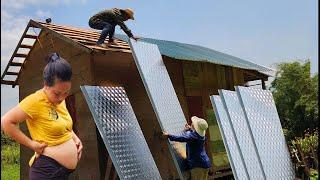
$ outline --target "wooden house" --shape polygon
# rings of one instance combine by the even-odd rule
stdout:
[[[141,79],[125,36],[117,35],[116,40],[118,45],[105,48],[98,47],[95,43],[99,36],[99,32],[87,29],[81,29],[68,26],[44,23],[30,20],[1,78],[1,83],[13,86],[19,85],[19,99],[21,100],[28,95],[41,88],[43,84],[42,72],[45,65],[44,58],[49,52],[57,52],[71,64],[73,70],[72,87],[70,95],[66,101],[74,122],[74,128],[84,145],[83,154],[76,170],[69,179],[118,179],[115,169],[98,132],[92,116],[80,89],[80,85],[117,86],[123,86],[126,91],[156,164],[163,179],[178,179],[178,174],[176,170],[166,142],[160,138],[161,130]],[[214,117],[209,95],[217,94],[219,89],[226,89],[233,90],[235,85],[244,85],[250,81],[261,80],[263,88],[265,88],[264,82],[268,79],[270,69],[239,58],[199,46],[174,42],[145,38],[141,41],[157,44],[161,53],[182,108],[187,119],[194,115],[208,119],[209,125],[207,151],[210,156],[221,153],[225,156],[216,156],[213,171],[215,177],[226,175],[231,173],[228,163],[218,163],[227,157],[223,149],[223,145]],[[28,179],[28,162],[33,153],[30,149],[20,146],[21,158],[20,164],[21,170],[21,179]],[[24,132],[28,134],[25,123],[22,123],[21,127]],[[215,148],[220,144],[220,148]]]

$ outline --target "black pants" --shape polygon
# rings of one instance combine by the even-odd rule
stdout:
[[[108,35],[109,35],[109,42],[113,42],[113,38],[115,31],[115,25],[111,24],[107,22],[99,22],[97,23],[92,23],[92,24],[90,23],[89,25],[90,27],[95,29],[102,30],[99,38],[97,42],[97,44],[101,44],[104,43],[105,40]]]
[[[67,180],[69,175],[75,170],[68,169],[63,166],[57,162],[57,161],[50,157],[42,155],[40,155],[35,161],[31,167],[30,166],[29,175],[29,179],[32,180]]]

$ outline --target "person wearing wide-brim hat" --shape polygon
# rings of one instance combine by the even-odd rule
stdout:
[[[103,43],[109,34],[109,38],[108,43],[110,45],[117,45],[114,41],[113,37],[114,39],[115,26],[119,25],[124,32],[131,38],[138,40],[139,38],[133,35],[130,29],[125,25],[124,21],[130,20],[128,19],[134,20],[134,12],[131,8],[124,9],[113,8],[111,9],[104,10],[92,16],[89,20],[89,26],[94,29],[101,30],[103,30],[102,31],[99,38],[97,42],[97,45],[104,47],[107,45]]]
[[[205,150],[204,145],[206,139],[205,134],[208,127],[207,121],[203,119],[196,116],[192,116],[191,119],[192,123],[190,127],[187,123],[186,125],[185,132],[181,135],[179,136],[170,134],[166,132],[163,132],[163,136],[170,139],[171,141],[186,142],[187,158],[187,165],[191,173],[191,180],[204,180],[208,179],[209,168],[211,167],[211,163],[209,158]]]

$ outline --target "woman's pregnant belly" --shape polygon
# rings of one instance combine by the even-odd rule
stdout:
[[[61,144],[54,146],[46,147],[44,150],[42,154],[50,157],[54,159],[58,162],[65,167],[69,169],[75,169],[77,165],[78,161],[77,154],[77,148],[75,143],[72,138],[69,140]]]

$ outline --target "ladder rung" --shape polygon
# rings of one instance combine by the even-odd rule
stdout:
[[[35,35],[26,34],[24,37],[25,38],[36,39],[38,37]]]
[[[15,81],[1,80],[1,84],[14,85],[15,85]]]
[[[26,58],[28,55],[29,54],[25,54],[17,53],[13,56],[16,57],[22,57]]]
[[[22,48],[26,48],[31,49],[33,46],[32,45],[22,44],[18,47]]]
[[[6,74],[7,75],[18,75],[20,73],[16,72],[11,72],[7,71]]]
[[[22,66],[23,64],[24,63],[15,62],[11,62],[10,65],[13,66]]]

